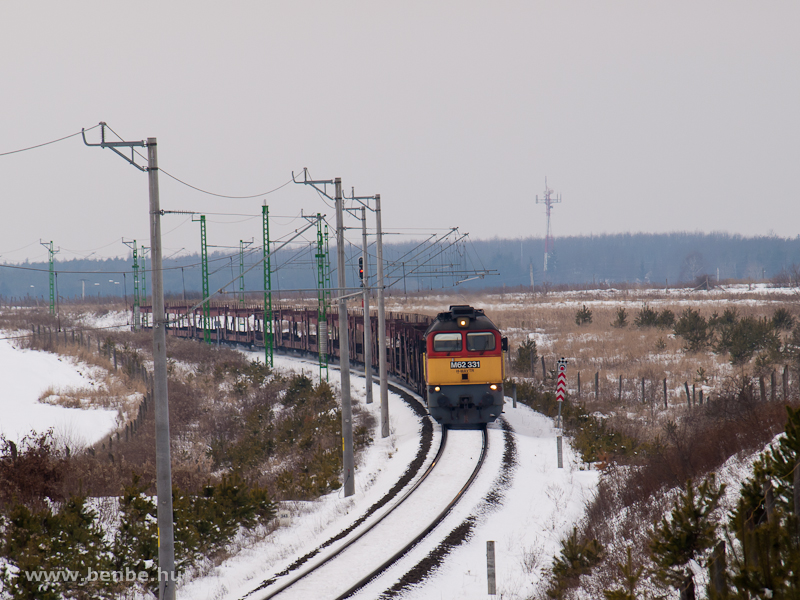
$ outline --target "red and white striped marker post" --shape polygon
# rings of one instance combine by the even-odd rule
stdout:
[[[566,390],[566,364],[567,362],[565,358],[558,359],[558,374],[557,383],[556,398],[558,402],[563,402],[565,398]]]
[[[557,425],[560,429],[562,426],[561,408],[566,394],[566,368],[567,360],[563,357],[557,361],[557,382],[556,397],[559,409]],[[563,468],[562,439],[562,435],[557,435],[557,464],[558,468]]]

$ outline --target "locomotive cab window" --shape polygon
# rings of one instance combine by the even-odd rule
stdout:
[[[467,350],[472,351],[491,351],[495,349],[496,343],[494,334],[490,332],[475,332],[473,333],[467,333]]]
[[[437,352],[456,352],[461,351],[462,345],[461,333],[439,333],[434,336],[433,345],[433,350]]]

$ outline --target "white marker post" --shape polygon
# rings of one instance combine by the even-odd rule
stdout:
[[[495,541],[487,541],[487,571],[488,593],[491,596],[496,596],[496,574],[495,551]]]
[[[562,428],[562,419],[561,415],[562,404],[565,398],[566,390],[566,368],[567,360],[563,357],[557,361],[557,370],[558,374],[556,395],[559,411],[557,421],[557,427]],[[563,468],[562,439],[562,435],[557,435],[557,468]]]

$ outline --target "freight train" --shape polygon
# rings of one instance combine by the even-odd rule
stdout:
[[[474,425],[494,421],[502,411],[503,400],[504,354],[507,350],[507,341],[482,310],[466,306],[451,306],[448,312],[440,313],[435,319],[422,315],[390,312],[386,314],[387,372],[394,378],[423,397],[432,416],[444,425]],[[201,308],[184,303],[168,302],[166,308],[168,319],[167,334],[177,337],[203,339],[213,343],[242,344],[264,348],[265,333],[263,304],[211,303],[209,309],[212,328],[204,332]],[[274,349],[302,354],[318,354],[321,334],[328,337],[327,350],[331,357],[339,357],[338,315],[334,310],[326,315],[327,322],[320,323],[317,308],[280,305],[273,308],[272,319]],[[365,355],[363,344],[365,321],[363,311],[347,311],[351,361],[363,363]],[[377,374],[379,365],[377,319],[374,314],[367,322],[371,328],[373,374]],[[151,306],[141,306],[141,313],[151,313]]]

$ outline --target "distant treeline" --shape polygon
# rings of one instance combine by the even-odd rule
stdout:
[[[774,280],[800,272],[800,238],[750,237],[720,233],[673,233],[669,234],[627,234],[561,237],[557,239],[545,274],[543,268],[544,239],[540,238],[476,240],[463,245],[429,247],[420,260],[420,242],[386,243],[384,255],[389,264],[385,270],[391,294],[450,288],[460,281],[471,279],[459,285],[471,289],[494,287],[529,287],[532,267],[535,285],[648,283],[673,285],[693,282],[708,276],[710,280]],[[57,295],[63,300],[133,296],[132,258],[123,259],[55,261]],[[0,297],[6,302],[23,299],[50,301],[48,263],[26,263],[0,266]],[[317,270],[312,247],[275,253],[272,262],[272,288],[287,290],[317,288]],[[174,299],[199,297],[201,286],[200,255],[186,255],[165,261],[164,283],[167,294]],[[238,253],[228,254],[214,253],[209,256],[210,288],[212,292],[223,288],[230,294],[217,297],[231,299],[239,290],[240,257]],[[256,249],[245,256],[245,288],[255,300],[263,288],[263,267],[257,263],[262,253]],[[350,247],[347,253],[347,283],[358,287],[358,249]],[[374,277],[375,271],[374,244],[370,249],[370,274]],[[473,279],[471,274],[482,270],[493,271],[492,275]],[[149,294],[152,289],[149,274],[140,285]],[[335,250],[331,247],[331,264],[335,268]],[[336,276],[333,272],[332,285],[336,286]]]
[[[692,233],[681,232],[666,234],[626,234],[564,237],[556,239],[546,276],[543,272],[544,239],[530,239],[515,240],[499,239],[473,242],[488,267],[501,269],[501,276],[494,279],[508,286],[530,285],[530,265],[537,285],[545,279],[553,284],[620,283],[689,283],[707,275],[713,280],[770,280],[800,264],[800,235],[794,238],[764,237],[747,237],[722,233]]]

